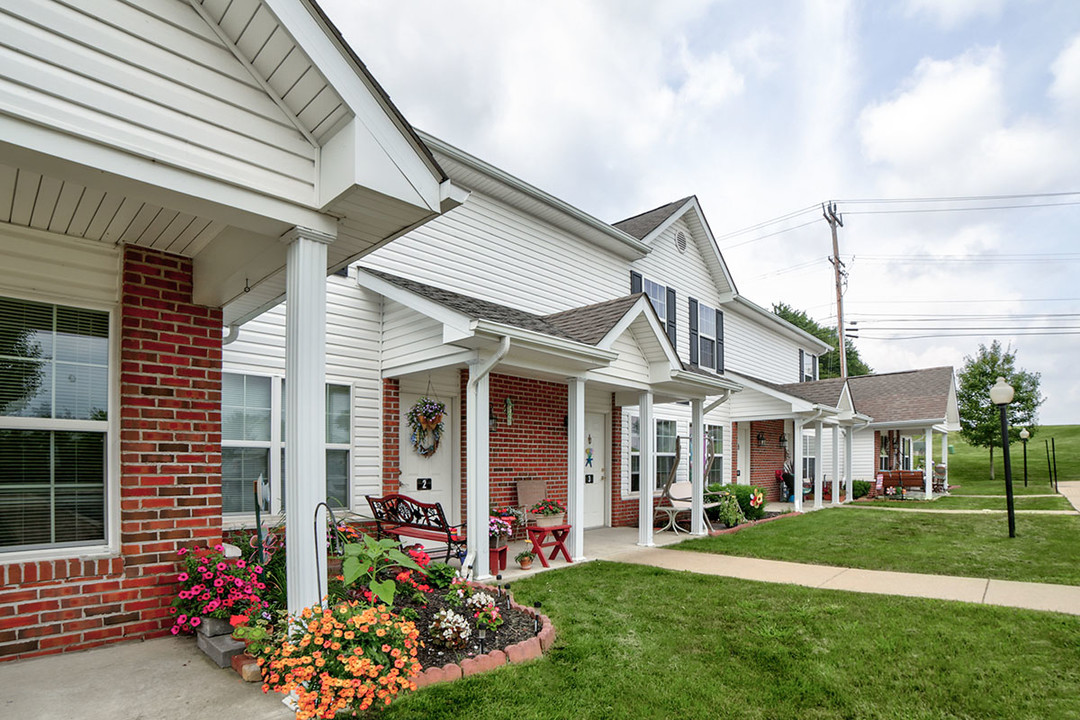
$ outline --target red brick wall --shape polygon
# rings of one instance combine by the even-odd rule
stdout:
[[[120,341],[120,555],[92,560],[68,559],[0,565],[0,661],[88,648],[114,641],[165,634],[171,623],[167,609],[176,591],[176,549],[216,541],[221,535],[221,459],[220,446],[221,310],[191,304],[192,269],[190,260],[150,250],[128,247],[124,252]]]
[[[783,469],[785,459],[784,450],[780,448],[779,437],[784,431],[784,420],[755,421],[750,423],[750,484],[758,486],[765,490],[767,501],[778,501],[780,497],[779,484],[776,480],[775,471]],[[759,433],[765,433],[765,446],[759,448],[757,438]],[[789,437],[789,447],[794,440]]]
[[[384,494],[399,492],[401,471],[400,466],[400,426],[402,416],[400,406],[400,383],[398,379],[388,378],[383,380],[382,409],[382,445],[383,457],[382,466]]]

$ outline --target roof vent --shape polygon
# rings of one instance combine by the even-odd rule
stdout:
[[[687,241],[686,234],[682,231],[677,231],[675,238],[675,245],[679,253],[685,253],[687,248]]]

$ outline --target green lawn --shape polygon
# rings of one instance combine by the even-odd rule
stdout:
[[[514,582],[515,596],[523,603],[541,602],[559,630],[556,645],[544,659],[433,687],[405,697],[379,717],[507,720],[656,718],[811,719],[1080,718],[1080,617],[938,601],[828,591],[666,571],[645,567],[593,562]]]
[[[991,497],[976,497],[958,495],[954,496],[944,496],[930,501],[914,500],[893,501],[876,499],[872,501],[860,502],[859,505],[880,506],[914,509],[945,510],[957,510],[1006,509],[1006,497],[1003,495]],[[1046,497],[1028,497],[1018,495],[1014,497],[1015,510],[1074,510],[1073,506],[1062,496]],[[1050,489],[1043,487],[1042,492],[1047,493]]]
[[[1053,437],[1055,443],[1059,481],[1080,480],[1080,425],[1063,426],[1041,426],[1028,443],[1028,491],[1046,492],[1050,484],[1045,441]],[[955,452],[949,456],[949,481],[962,487],[955,489],[954,494],[1004,494],[1004,472],[1000,449],[994,451],[995,481],[989,481],[989,449],[969,446],[957,432],[949,435],[949,444],[954,446]],[[1024,493],[1022,443],[1016,442],[1010,448],[1015,490],[1019,494]]]
[[[759,525],[731,534],[685,541],[673,547],[677,549],[847,567],[1064,584],[1080,585],[1080,516],[1016,516],[1017,537],[1009,539],[1005,515],[951,515],[927,513],[896,513],[854,508],[834,508]]]

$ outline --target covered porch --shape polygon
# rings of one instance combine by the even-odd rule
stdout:
[[[732,374],[746,389],[731,401],[731,416],[736,448],[734,474],[740,484],[752,484],[763,488],[769,501],[776,503],[786,502],[788,507],[796,512],[849,502],[853,499],[855,436],[866,427],[870,419],[856,412],[845,382],[839,379],[778,385],[744,375]]]
[[[652,428],[653,407],[660,403],[687,402],[702,429],[706,397],[726,398],[737,386],[719,376],[686,370],[680,363],[649,301],[642,293],[547,316],[539,316],[370,269],[360,269],[358,283],[386,299],[383,345],[384,458],[388,458],[381,493],[398,492],[442,505],[450,523],[463,523],[469,540],[465,562],[477,578],[491,577],[486,524],[492,508],[522,504],[516,488],[518,480],[543,480],[546,496],[565,505],[570,529],[565,545],[574,561],[586,559],[585,529],[637,524],[636,542],[644,546],[653,545],[654,494],[630,490],[629,471],[623,464],[630,429],[623,427],[623,407],[637,407],[642,427]],[[453,409],[444,420],[442,442],[449,444],[423,458],[405,421],[412,404],[431,393],[438,393],[437,404]],[[639,487],[656,488],[656,431],[640,433]],[[693,527],[704,533],[703,484],[694,486]],[[701,478],[703,465],[693,475]]]

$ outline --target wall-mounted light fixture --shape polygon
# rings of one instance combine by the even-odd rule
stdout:
[[[506,426],[512,426],[514,406],[514,402],[511,397],[507,397],[504,402]]]
[[[759,432],[756,437],[758,447],[765,447],[766,443],[766,437],[764,432]]]
[[[786,450],[788,446],[788,439],[785,433],[781,433],[779,437],[779,448]]]
[[[497,429],[498,425],[497,418],[494,409],[493,405],[489,403],[489,431],[493,432]]]

